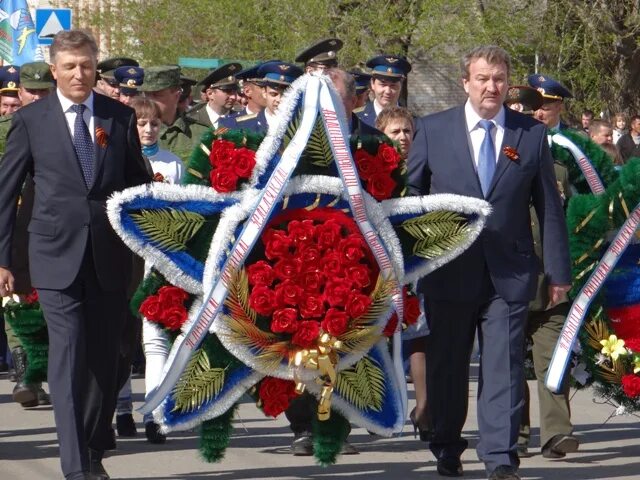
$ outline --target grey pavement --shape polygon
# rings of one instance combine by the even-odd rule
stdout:
[[[268,419],[250,402],[241,405],[230,447],[221,463],[209,465],[199,458],[197,450],[198,436],[193,432],[172,433],[164,445],[153,445],[146,442],[140,414],[134,413],[139,429],[137,438],[118,439],[118,449],[105,458],[103,464],[113,479],[209,480],[280,479],[338,479],[342,478],[411,480],[443,479],[435,471],[435,462],[425,443],[415,439],[409,422],[402,436],[395,438],[372,437],[363,428],[354,428],[349,440],[360,450],[361,454],[340,457],[337,464],[326,468],[316,465],[312,457],[292,457],[288,451],[292,437],[285,418]],[[534,457],[522,459],[520,473],[525,480],[546,479],[552,480],[640,479],[640,424],[637,417],[628,415],[610,417],[615,410],[612,406],[595,402],[591,390],[578,391],[572,400],[574,426],[581,443],[579,452],[561,460],[545,460],[539,453],[537,398],[535,385],[531,382]],[[47,479],[61,479],[52,407],[42,407],[26,410],[11,402],[12,385],[5,377],[0,377],[0,480]],[[464,478],[470,480],[487,478],[483,466],[478,460],[474,448],[477,441],[477,426],[474,401],[477,384],[471,384],[469,417],[463,433],[471,447],[463,454]],[[143,379],[133,379],[135,408],[142,404]]]

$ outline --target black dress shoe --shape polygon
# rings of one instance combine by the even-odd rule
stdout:
[[[490,475],[488,480],[520,480],[521,477],[517,474],[517,469],[509,465],[499,465]]]
[[[137,434],[136,426],[132,414],[128,414],[116,415],[116,429],[119,437],[135,437]]]
[[[437,460],[437,471],[441,476],[454,477],[461,477],[463,474],[463,470],[461,462],[459,458],[455,457],[444,457]]]
[[[160,431],[160,426],[153,422],[146,422],[145,425],[145,434],[148,441],[153,444],[161,444],[165,443],[166,439],[166,435],[162,434]]]
[[[313,441],[310,433],[301,433],[295,434],[295,437],[291,445],[291,451],[294,456],[313,456]]]
[[[37,392],[38,404],[40,406],[44,406],[51,405],[51,403],[50,396],[46,393],[42,387],[40,387]]]
[[[18,403],[24,408],[29,408],[38,406],[38,391],[36,385],[28,384],[20,381],[15,384],[12,394],[12,397],[14,401]]]
[[[577,451],[579,446],[579,441],[574,435],[557,434],[548,441],[542,449],[542,454],[544,458],[556,459],[565,457],[567,453],[572,453]]]
[[[103,452],[92,449],[89,449],[89,464],[90,470],[89,474],[94,476],[95,480],[109,480],[110,478],[103,466],[102,463]]]

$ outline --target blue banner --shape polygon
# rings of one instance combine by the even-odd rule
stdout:
[[[26,0],[0,0],[0,57],[8,64],[19,66],[25,63],[31,62],[44,59],[38,45],[35,25],[32,19]]]

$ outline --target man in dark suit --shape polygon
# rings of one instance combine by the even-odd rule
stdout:
[[[16,112],[8,136],[5,154],[0,164],[0,294],[8,296],[14,289],[14,280],[11,270],[11,248],[17,198],[27,173],[33,173],[35,192],[32,216],[29,226],[29,259],[32,285],[37,289],[48,327],[50,345],[48,375],[60,448],[62,471],[67,479],[108,479],[101,462],[104,450],[112,446],[110,427],[115,407],[117,361],[122,328],[127,306],[125,298],[133,256],[110,227],[105,209],[105,202],[112,193],[150,180],[142,158],[134,111],[116,101],[93,92],[98,50],[94,40],[83,31],[71,30],[57,34],[51,47],[52,72],[57,82],[57,92]]]
[[[444,476],[462,476],[460,457],[468,443],[461,435],[468,408],[469,362],[476,330],[479,338],[481,357],[478,390],[478,420],[480,439],[477,448],[479,458],[484,462],[490,479],[518,479],[517,435],[524,398],[523,351],[528,302],[534,298],[537,284],[538,262],[534,253],[529,206],[533,204],[538,215],[542,231],[545,274],[549,282],[549,304],[557,304],[570,288],[570,268],[566,227],[544,125],[526,116],[503,107],[507,93],[511,59],[500,47],[478,47],[464,57],[463,85],[469,97],[465,105],[419,119],[408,160],[411,194],[448,193],[483,198],[490,202],[493,210],[482,233],[470,248],[459,257],[423,279],[419,287],[425,298],[425,308],[431,331],[426,346],[428,404],[435,433],[430,447],[437,459],[437,471]]]

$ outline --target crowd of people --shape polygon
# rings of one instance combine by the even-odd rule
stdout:
[[[438,474],[451,477],[464,475],[460,458],[468,443],[461,435],[467,413],[470,355],[477,335],[481,355],[478,403],[479,440],[477,451],[490,479],[516,479],[520,458],[529,455],[528,389],[524,376],[525,337],[531,337],[541,413],[541,453],[548,458],[560,458],[579,449],[570,420],[568,380],[559,394],[548,391],[543,379],[568,309],[567,293],[571,283],[564,206],[571,193],[565,171],[551,156],[547,133],[568,128],[561,120],[564,103],[572,95],[557,79],[533,73],[525,86],[509,88],[511,65],[508,54],[499,47],[478,47],[463,58],[462,83],[469,98],[462,106],[416,119],[399,101],[411,64],[398,55],[377,55],[366,62],[367,70],[343,70],[339,64],[340,39],[326,39],[302,51],[294,62],[269,61],[244,69],[238,63],[223,64],[198,81],[185,77],[177,65],[140,66],[135,59],[118,57],[99,61],[95,40],[80,30],[58,33],[51,48],[51,64],[37,62],[0,70],[0,138],[5,142],[0,169],[0,229],[7,234],[0,239],[0,295],[28,295],[35,287],[47,322],[50,346],[48,380],[57,428],[63,474],[68,480],[110,478],[101,463],[104,452],[115,448],[114,413],[118,436],[136,435],[131,402],[130,358],[141,344],[146,358],[145,387],[148,394],[158,385],[168,353],[168,340],[159,326],[128,313],[127,303],[145,271],[108,226],[104,203],[111,193],[152,181],[179,183],[190,155],[206,131],[224,128],[266,133],[274,123],[282,95],[301,74],[317,72],[328,75],[342,100],[351,135],[388,135],[408,164],[410,194],[451,193],[486,199],[494,208],[484,231],[470,249],[420,282],[427,322],[418,333],[404,343],[417,398],[409,420],[436,457]],[[629,119],[617,114],[613,124],[583,112],[582,129],[597,145],[612,145],[611,154],[619,164],[640,150],[640,115]],[[291,450],[294,455],[312,455],[312,440],[313,397],[307,393],[294,400],[286,413],[294,435]],[[24,383],[26,351],[8,331],[16,382],[12,398],[26,408],[50,402],[41,385]],[[148,441],[160,444],[167,439],[149,414],[143,420]],[[346,441],[342,454],[358,453],[355,447]]]

